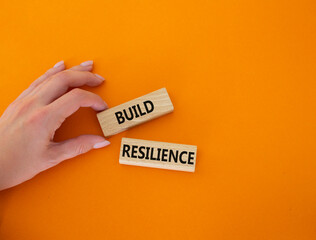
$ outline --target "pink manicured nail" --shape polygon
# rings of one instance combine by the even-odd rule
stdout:
[[[106,140],[95,144],[93,147],[95,149],[101,148],[106,146],[110,144],[110,142]]]
[[[57,68],[61,66],[62,65],[64,65],[64,61],[63,60],[58,62],[54,65],[54,68]]]
[[[89,66],[93,65],[93,61],[91,60],[83,62],[79,65],[84,66]]]
[[[105,79],[101,76],[100,75],[95,73],[95,75],[99,78],[104,81]]]

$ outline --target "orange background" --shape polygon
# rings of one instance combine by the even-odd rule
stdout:
[[[315,0],[285,1],[209,1],[205,0],[183,1],[178,0],[122,1],[83,0],[25,1],[10,0],[1,2],[0,17],[0,48],[1,56],[0,107],[2,111],[35,79],[58,61],[64,59],[68,67],[86,60],[94,59],[96,72],[106,77],[106,83],[92,91],[102,96],[111,107],[163,87],[167,88],[175,107],[173,113],[109,138],[112,145],[65,162],[18,186],[0,193],[0,238],[25,240],[46,239],[241,239],[316,239],[316,118],[316,65],[316,4]],[[189,173],[119,165],[118,160],[121,137],[126,137],[198,145],[196,173]],[[85,133],[102,134],[93,110],[84,108],[67,120],[57,134],[57,141]]]

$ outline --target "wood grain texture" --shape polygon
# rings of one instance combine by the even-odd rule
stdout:
[[[163,88],[158,90],[125,103],[111,108],[97,114],[98,119],[101,125],[104,136],[108,137],[126,130],[127,129],[148,121],[166,114],[172,112],[174,108],[166,89]],[[127,119],[133,117],[133,118],[129,120]]]
[[[195,171],[196,160],[197,146],[171,143],[127,138],[122,138],[121,145],[119,161],[120,164],[148,167],[165,169],[182,171],[193,172]]]

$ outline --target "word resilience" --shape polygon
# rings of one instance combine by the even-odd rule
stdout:
[[[122,139],[119,162],[122,164],[142,166],[149,167],[169,169],[176,170],[194,172],[195,168],[196,155],[197,147],[195,146],[162,142],[142,140],[136,139],[126,138]]]

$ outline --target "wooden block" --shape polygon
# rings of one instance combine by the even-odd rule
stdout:
[[[166,89],[163,88],[143,96],[122,104],[111,108],[97,114],[98,119],[102,128],[103,133],[107,137],[121,132],[127,129],[148,121],[166,114],[172,112],[174,108]]]
[[[140,166],[166,169],[193,172],[195,171],[196,160],[197,146],[171,143],[163,142],[142,140],[136,139],[126,138],[122,138],[121,145],[119,163],[122,164]]]

